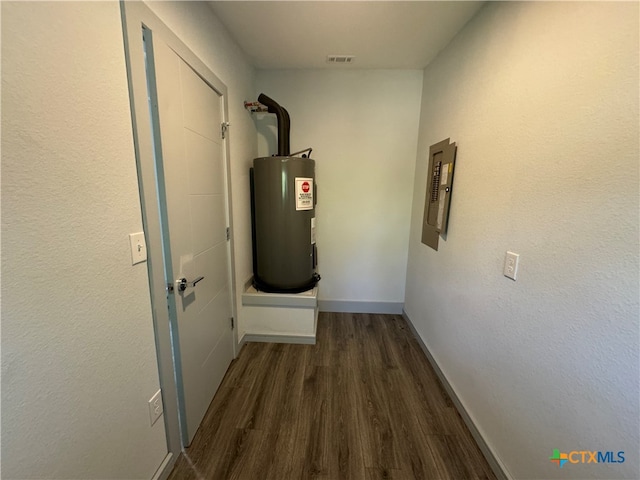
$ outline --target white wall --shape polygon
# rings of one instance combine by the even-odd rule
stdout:
[[[639,425],[638,188],[639,128],[638,3],[498,2],[488,4],[425,71],[415,180],[405,310],[486,439],[515,478],[638,478]],[[459,143],[448,236],[436,252],[420,243],[429,145],[448,137]],[[626,461],[621,464],[565,465],[562,470],[548,460],[554,448],[567,452],[574,450],[626,451]],[[502,275],[505,250],[520,253],[520,267],[516,283]]]
[[[400,309],[403,301],[411,202],[412,177],[416,150],[422,75],[422,71],[364,70],[293,70],[289,71],[257,71],[255,99],[261,91],[288,109],[291,120],[291,151],[313,146],[318,187],[317,226],[318,270],[322,277],[319,292],[321,308],[359,309],[358,302],[365,302],[365,312],[377,307]],[[254,114],[259,134],[258,145],[260,156],[276,154],[275,114]]]
[[[147,401],[159,387],[146,264],[131,266],[127,234],[142,229],[119,3],[12,3],[2,2],[2,409],[2,478],[76,478],[149,479],[167,452],[163,421],[150,428]],[[254,70],[204,2],[152,3],[150,7],[228,86],[237,278],[239,282],[251,275],[251,248],[248,167],[257,152],[256,130],[241,101],[254,95]]]
[[[2,2],[2,459],[2,478],[80,478],[149,479],[167,453],[163,421],[150,426],[147,402],[159,387],[146,264],[131,265],[127,234],[142,230],[119,7],[118,3],[68,3]]]
[[[245,332],[241,298],[245,282],[252,276],[251,211],[250,206],[249,171],[252,161],[257,155],[257,145],[256,132],[250,113],[244,108],[244,101],[253,98],[255,73],[245,54],[232,39],[206,2],[159,2],[146,2],[154,12],[227,86],[228,92],[229,121],[231,125],[229,133],[231,165],[233,232],[235,255],[236,292],[238,312],[238,339],[242,338]]]

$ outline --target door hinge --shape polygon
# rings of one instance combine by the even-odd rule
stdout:
[[[228,122],[222,122],[221,125],[221,133],[222,139],[224,139],[226,138],[226,134],[230,126],[230,123]]]
[[[227,241],[230,240],[230,229],[228,226],[226,229],[226,239]]]
[[[230,317],[230,322],[232,331],[234,328],[234,317]]]

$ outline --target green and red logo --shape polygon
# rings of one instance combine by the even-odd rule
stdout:
[[[561,467],[568,461],[568,455],[565,453],[560,453],[559,449],[554,449],[553,452],[553,456],[549,457],[552,463],[555,463]]]

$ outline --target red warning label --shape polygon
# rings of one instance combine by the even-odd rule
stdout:
[[[306,178],[296,177],[295,180],[296,208],[296,210],[311,210],[314,208],[313,189],[313,178]]]

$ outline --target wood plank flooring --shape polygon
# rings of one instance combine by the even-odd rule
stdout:
[[[169,478],[173,480],[205,479],[210,480],[316,479],[323,480],[351,479],[355,480],[392,479],[496,479],[402,316],[396,315],[320,313],[316,345],[249,343],[245,345],[227,373],[190,447],[182,454]]]

